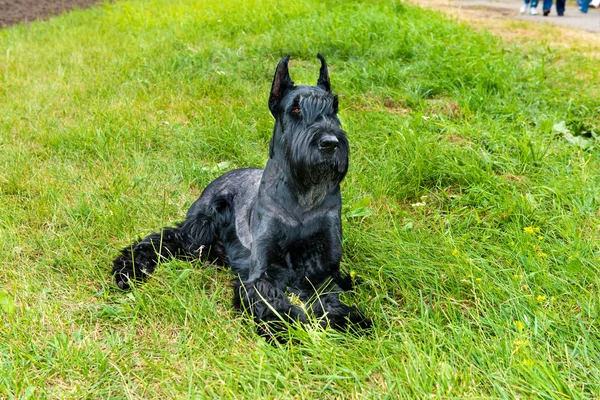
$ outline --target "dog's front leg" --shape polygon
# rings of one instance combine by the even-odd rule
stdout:
[[[312,313],[317,317],[322,318],[322,323],[325,327],[328,325],[337,330],[343,330],[347,328],[354,328],[367,329],[372,326],[371,320],[364,315],[358,308],[344,304],[339,299],[339,294],[342,290],[337,284],[329,282],[317,290],[317,299],[312,303],[311,308]]]
[[[297,321],[300,322],[307,322],[307,317],[302,308],[292,304],[289,299],[283,291],[275,286],[264,277],[254,281],[247,281],[245,282],[237,281],[235,285],[234,304],[236,308],[244,310],[248,312],[252,315],[257,326],[258,333],[269,341],[275,339],[283,343],[286,341],[285,336],[281,334],[287,331],[287,324]]]
[[[260,279],[256,281],[239,282],[236,286],[236,298],[234,302],[235,305],[251,313],[257,323],[276,321],[282,321],[291,322],[295,321],[306,322],[306,316],[302,308],[292,304],[284,292],[266,279]]]
[[[287,321],[295,321],[306,322],[306,316],[302,308],[292,304],[284,291],[286,285],[277,280],[276,271],[278,267],[271,266],[267,267],[268,251],[263,250],[259,250],[253,247],[251,262],[251,268],[249,279],[243,282],[239,281],[236,285],[235,290],[234,305],[251,313],[257,323],[280,320]]]
[[[273,229],[266,229],[269,225],[264,223],[261,228],[255,231],[260,234],[255,236],[251,251],[249,278],[244,281],[237,281],[235,286],[234,303],[235,307],[249,312],[259,326],[259,333],[270,337],[275,332],[287,329],[285,323],[294,322],[307,322],[307,316],[302,308],[293,304],[284,291],[286,286],[284,279],[281,273],[283,266],[279,266],[278,253],[280,255],[278,238],[282,236],[277,234],[276,224],[272,225]]]

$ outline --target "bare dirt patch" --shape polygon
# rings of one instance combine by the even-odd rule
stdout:
[[[73,8],[85,8],[101,0],[0,0],[0,27],[4,27],[23,22],[28,22],[40,19],[44,19],[54,15],[60,14]]]

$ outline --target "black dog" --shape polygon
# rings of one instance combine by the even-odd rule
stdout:
[[[326,60],[319,54],[321,65],[317,86],[295,86],[288,73],[289,56],[282,59],[277,66],[269,98],[269,108],[275,119],[274,131],[269,145],[269,159],[264,169],[238,169],[225,174],[209,184],[188,211],[185,221],[174,228],[166,228],[160,233],[154,233],[126,248],[114,262],[113,272],[118,287],[127,289],[131,280],[142,280],[152,273],[160,259],[169,257],[186,258],[207,257],[229,267],[238,277],[235,284],[234,306],[250,311],[263,334],[272,334],[282,320],[306,322],[308,313],[320,318],[321,324],[344,330],[349,323],[366,329],[372,324],[359,310],[341,303],[338,297],[340,291],[351,289],[351,278],[340,275],[340,262],[342,255],[341,203],[340,183],[348,170],[349,142],[337,116],[339,99],[332,94]],[[304,305],[295,305],[290,299],[296,296]]]

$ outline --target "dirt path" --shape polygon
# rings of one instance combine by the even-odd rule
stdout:
[[[575,0],[568,0],[564,17],[558,17],[554,6],[549,17],[524,15],[519,14],[519,9],[523,3],[522,0],[410,0],[415,4],[424,8],[435,9],[479,29],[484,29],[510,43],[516,43],[526,48],[531,48],[537,46],[547,46],[559,52],[563,50],[574,51],[587,57],[600,58],[600,9],[590,9],[587,14],[583,14],[578,10]],[[537,11],[541,13],[541,1]]]
[[[59,14],[65,11],[76,7],[83,8],[95,3],[100,0],[0,0],[0,27],[4,27],[21,22],[26,22],[46,18],[50,16]]]
[[[524,1],[520,0],[415,0],[415,3],[430,8],[437,8],[445,11],[448,10],[453,13],[463,13],[475,19],[494,19],[501,18],[531,22],[553,24],[582,30],[590,32],[600,33],[600,10],[590,8],[587,14],[581,13],[574,1],[567,4],[564,16],[559,17],[553,7],[549,16],[543,18],[541,0],[537,9],[540,15],[532,16],[527,14],[522,15],[518,12]]]

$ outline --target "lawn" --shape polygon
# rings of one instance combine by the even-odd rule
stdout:
[[[600,398],[600,105],[600,72],[597,58],[581,55],[577,46],[559,52],[550,45],[524,48],[503,42],[501,38],[400,1],[299,0],[294,2],[272,1],[123,0],[0,31],[0,398],[126,398],[130,399],[205,398],[395,398]],[[211,180],[232,167],[264,167],[273,122],[266,104],[275,65],[285,54],[292,54],[291,72],[294,82],[314,84],[318,75],[317,51],[327,56],[333,89],[340,95],[340,116],[351,142],[351,167],[343,184],[344,270],[357,275],[358,285],[345,299],[367,311],[376,324],[370,335],[352,335],[310,327],[290,330],[293,342],[275,347],[257,336],[250,318],[231,310],[231,274],[212,265],[178,261],[164,262],[149,282],[128,293],[116,289],[110,276],[111,260],[133,239],[183,219],[186,210]]]

